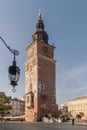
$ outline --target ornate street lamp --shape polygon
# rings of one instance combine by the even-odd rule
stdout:
[[[10,66],[9,66],[8,70],[10,83],[11,84],[13,88],[12,91],[15,92],[16,92],[15,86],[16,86],[20,76],[20,70],[18,66],[16,66],[15,56],[19,55],[19,52],[16,50],[11,49],[6,43],[0,35],[0,38],[4,44],[8,49],[14,56],[13,64]]]
[[[16,91],[15,86],[16,86],[20,76],[20,70],[18,66],[16,66],[15,55],[16,54],[17,54],[15,50],[14,53],[15,51],[14,56],[13,65],[11,67],[10,65],[8,69],[9,75],[9,77],[10,83],[13,87],[12,91],[15,92]]]

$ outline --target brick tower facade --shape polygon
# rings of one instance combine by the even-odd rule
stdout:
[[[38,21],[36,25],[36,31],[32,36],[33,41],[32,42],[27,48],[27,60],[25,63],[25,117],[26,121],[32,121],[30,122],[41,120],[42,117],[47,116],[51,116],[56,117],[57,115],[56,97],[56,85],[55,87],[56,81],[56,62],[54,58],[54,48],[56,48],[52,45],[48,44],[48,35],[44,30],[44,24],[42,18],[41,12],[39,12],[39,17]]]

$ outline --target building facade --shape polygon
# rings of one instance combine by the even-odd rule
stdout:
[[[68,112],[70,112],[73,117],[76,118],[76,115],[80,113],[81,112],[85,113],[84,114],[83,118],[87,120],[87,96],[82,96],[84,97],[79,97],[68,101]]]
[[[32,42],[27,48],[27,60],[25,63],[25,117],[26,121],[36,121],[41,120],[42,117],[47,116],[51,116],[56,117],[57,115],[56,95],[56,85],[55,87],[56,81],[56,61],[54,58],[54,51],[55,47],[54,46],[49,44],[48,41],[48,35],[46,31],[44,31],[44,22],[43,22],[41,13],[40,11],[38,21],[36,25],[36,29],[35,33],[32,36],[33,41]]]
[[[20,100],[16,98],[11,99],[10,97],[10,104],[12,107],[11,111],[10,112],[10,116],[14,116],[13,117],[25,115],[25,102],[22,100]]]
[[[0,92],[0,94],[4,95],[8,98],[6,99],[9,99],[9,103],[6,103],[6,105],[10,105],[12,108],[13,109],[9,110],[10,113],[6,115],[7,116],[5,117],[10,119],[12,117],[24,116],[23,117],[25,116],[25,101],[23,100],[17,99],[19,98],[13,98],[12,100],[11,96],[6,96],[4,92]]]
[[[58,108],[59,113],[63,114],[63,115],[67,113],[68,113],[68,106],[64,105],[59,105]]]

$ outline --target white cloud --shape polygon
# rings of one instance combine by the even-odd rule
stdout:
[[[65,101],[75,97],[87,95],[87,64],[85,64],[83,65],[77,66],[72,68],[71,70],[67,70],[62,73],[58,74],[57,81],[57,98],[59,98],[61,103],[61,98],[62,96],[62,102],[66,102]]]

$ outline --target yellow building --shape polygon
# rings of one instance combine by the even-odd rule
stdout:
[[[75,119],[77,117],[75,116],[81,112],[85,113],[84,114],[83,119],[86,119],[87,121],[87,96],[81,96],[83,97],[79,97],[68,101],[68,112],[70,112]]]

